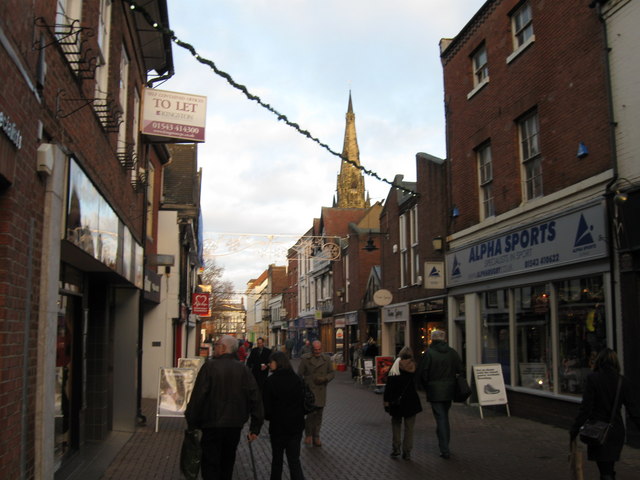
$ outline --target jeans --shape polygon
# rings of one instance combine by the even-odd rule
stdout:
[[[300,459],[300,447],[302,432],[291,435],[271,435],[270,438],[272,450],[272,459],[270,480],[279,480],[282,478],[283,466],[283,455],[286,451],[287,461],[289,468],[291,480],[304,480]]]
[[[413,416],[404,418],[402,417],[391,417],[392,427],[392,451],[396,453],[400,453],[401,445],[403,454],[410,454],[413,447],[413,434],[416,417],[415,415]],[[401,443],[401,436],[402,424],[404,421],[404,435]]]
[[[444,401],[442,402],[431,402],[431,406],[434,417],[436,421],[436,432],[438,439],[440,452],[444,455],[449,455],[450,453],[449,447],[450,437],[450,427],[448,414],[452,401]]]
[[[210,428],[202,430],[201,446],[202,448],[201,471],[203,480],[232,480],[237,448],[239,442],[241,433],[241,428],[229,428]]]

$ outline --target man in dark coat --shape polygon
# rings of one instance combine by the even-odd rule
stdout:
[[[265,347],[263,337],[258,338],[256,347],[252,348],[246,362],[247,367],[251,370],[255,378],[259,388],[261,391],[269,372],[269,358],[271,354],[271,350]]]
[[[436,421],[436,432],[439,444],[440,456],[445,459],[450,459],[449,443],[450,439],[450,427],[448,415],[454,395],[457,374],[465,374],[461,359],[458,353],[445,342],[445,332],[440,330],[432,330],[431,335],[431,344],[422,359],[419,369],[421,382],[426,392],[427,399],[431,405],[433,414]]]
[[[238,361],[236,353],[238,342],[234,337],[226,335],[214,344],[214,359],[207,361],[199,371],[185,414],[189,430],[202,429],[201,443],[202,451],[201,469],[203,480],[221,479],[228,480],[232,479],[237,447],[243,426],[251,416],[249,441],[255,440],[259,434],[264,418],[262,399],[255,380],[248,369]]]

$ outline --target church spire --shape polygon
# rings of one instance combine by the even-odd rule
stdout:
[[[342,160],[341,165],[340,172],[337,178],[337,208],[363,208],[368,207],[369,202],[365,199],[364,178],[362,172],[355,165],[360,165],[359,152],[357,141],[355,122],[355,116],[353,109],[352,97],[350,90],[349,95],[348,109],[346,115],[346,123],[342,157],[348,159],[349,162]]]

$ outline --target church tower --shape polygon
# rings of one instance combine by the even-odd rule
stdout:
[[[334,207],[341,208],[366,208],[370,206],[369,198],[365,199],[364,177],[361,170],[352,164],[343,160],[341,164],[340,172],[337,177],[337,199],[334,203]],[[355,115],[353,112],[352,100],[350,91],[349,96],[348,110],[346,116],[346,122],[343,151],[342,156],[357,165],[360,166],[359,151],[357,140],[355,122]]]

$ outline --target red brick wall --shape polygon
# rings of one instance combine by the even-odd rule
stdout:
[[[447,115],[448,150],[452,172],[452,203],[459,208],[460,214],[453,225],[453,231],[459,231],[479,222],[478,184],[475,148],[487,139],[491,141],[494,172],[493,191],[497,215],[515,208],[522,203],[517,118],[533,108],[538,109],[544,196],[611,168],[607,98],[606,94],[602,29],[593,9],[588,8],[588,3],[531,1],[535,42],[508,65],[506,59],[513,51],[509,13],[519,1],[507,0],[486,5],[485,14],[478,15],[478,22],[459,35],[461,40],[452,44],[442,57]],[[490,83],[468,100],[466,95],[474,88],[470,55],[483,41],[487,46]],[[576,154],[580,140],[588,146],[590,154],[586,159],[577,159]]]

